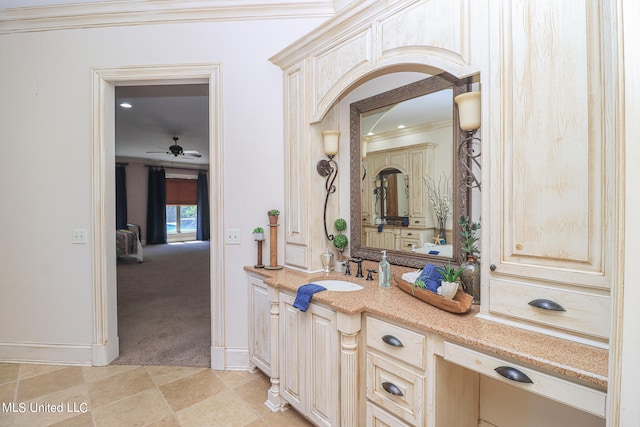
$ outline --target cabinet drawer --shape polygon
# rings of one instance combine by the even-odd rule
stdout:
[[[422,227],[426,226],[426,218],[424,217],[410,217],[410,225],[413,226],[417,226]]]
[[[425,359],[426,349],[426,337],[420,334],[396,325],[371,317],[367,317],[367,329],[366,336],[367,346],[383,353],[394,357],[403,362],[414,366],[420,369],[426,369],[426,363]]]
[[[372,402],[413,425],[422,427],[425,398],[424,394],[425,378],[391,361],[371,353],[367,353],[367,368],[366,391],[367,398]]]
[[[410,238],[401,238],[400,243],[400,247],[399,249],[403,251],[412,251],[412,248],[418,248],[422,246],[422,242],[418,239]]]
[[[370,402],[367,402],[366,407],[366,427],[412,427],[406,423],[401,421],[392,415],[375,405]]]
[[[423,231],[409,228],[404,228],[400,230],[400,233],[401,237],[406,238],[420,239],[423,234]]]
[[[606,393],[556,377],[516,364],[466,348],[456,344],[445,342],[444,349],[444,358],[448,361],[490,377],[498,379],[520,388],[598,416],[605,417],[606,411]],[[528,377],[531,382],[520,382],[506,378],[495,370],[501,367],[514,368]]]
[[[581,292],[572,291],[498,279],[492,279],[490,283],[490,311],[566,330],[603,338],[608,338],[610,330],[610,297]],[[528,303],[540,299],[553,301],[561,306],[566,311],[554,311],[534,307]]]

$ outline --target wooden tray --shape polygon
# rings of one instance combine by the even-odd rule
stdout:
[[[473,300],[472,296],[459,289],[453,299],[447,299],[439,295],[428,290],[423,290],[404,280],[395,276],[392,276],[392,282],[402,290],[407,293],[429,304],[449,312],[458,314],[465,313],[470,310]]]

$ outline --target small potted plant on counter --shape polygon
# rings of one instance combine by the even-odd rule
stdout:
[[[440,271],[442,278],[441,285],[438,289],[438,294],[448,299],[452,299],[455,295],[460,285],[458,279],[463,270],[462,268],[458,268],[452,267],[450,263],[447,265],[443,265],[442,267],[438,267],[438,271]]]
[[[280,211],[276,209],[272,209],[268,211],[269,223],[272,224],[277,224]]]
[[[343,218],[339,218],[334,221],[334,226],[338,232],[334,237],[333,242],[334,247],[338,250],[337,265],[341,266],[343,262],[343,253],[345,249],[348,245],[348,239],[346,235],[341,233],[346,230],[347,226],[347,222]],[[340,267],[338,267],[338,271],[342,271]]]
[[[265,240],[264,239],[264,229],[261,227],[257,227],[253,229],[252,234],[254,234],[254,240],[259,241]]]

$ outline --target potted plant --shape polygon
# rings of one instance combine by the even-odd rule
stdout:
[[[452,267],[450,263],[437,268],[441,275],[442,279],[440,288],[438,288],[438,294],[448,299],[452,299],[455,295],[460,285],[458,280],[464,268],[458,268]]]
[[[466,255],[466,260],[461,263],[463,271],[460,277],[465,291],[473,296],[473,304],[480,304],[480,265],[478,261],[479,251],[475,243],[480,239],[476,235],[480,227],[480,223],[472,222],[466,215],[459,218],[460,233],[462,240],[462,252]]]
[[[280,214],[279,210],[275,209],[272,209],[268,211],[269,223],[272,224],[277,224],[279,215]]]
[[[334,237],[333,242],[334,247],[338,250],[339,253],[337,262],[342,263],[342,259],[343,253],[345,249],[348,245],[348,238],[341,232],[346,230],[347,226],[347,222],[343,218],[339,218],[334,221],[334,226],[338,232]]]
[[[257,227],[253,229],[252,234],[254,234],[254,240],[259,241],[265,240],[264,239],[264,229],[261,227]]]

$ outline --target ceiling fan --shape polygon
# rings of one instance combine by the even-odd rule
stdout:
[[[174,144],[167,149],[161,148],[162,151],[147,151],[147,153],[165,153],[171,155],[175,157],[192,157],[199,158],[203,156],[197,151],[195,150],[184,150],[178,143],[179,137],[173,137]]]

